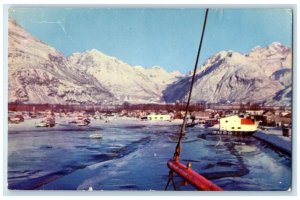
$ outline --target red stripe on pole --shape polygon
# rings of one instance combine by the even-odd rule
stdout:
[[[179,162],[180,161],[169,160],[167,164],[169,168],[191,184],[197,189],[199,190],[208,191],[223,191],[223,189],[219,187],[196,172],[191,169],[186,167],[186,166]]]

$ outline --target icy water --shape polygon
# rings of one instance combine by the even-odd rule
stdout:
[[[87,127],[62,126],[58,125],[53,128],[36,128],[32,127],[20,128],[15,125],[9,127],[8,142],[8,188],[26,190],[30,189],[55,190],[86,190],[91,187],[95,190],[164,190],[168,177],[167,161],[172,158],[178,135],[179,125],[157,125],[144,123],[128,124],[109,123],[100,125],[95,124]],[[262,142],[252,137],[242,137],[211,135],[208,129],[194,127],[188,129],[183,141],[181,160],[185,163],[190,161],[194,170],[202,174],[225,190],[241,191],[264,190],[270,191],[277,190],[288,190],[291,184],[291,162],[290,158],[275,151]],[[183,184],[183,180],[179,177],[175,177],[176,187],[180,190],[195,190],[192,186]],[[102,134],[102,139],[92,139],[88,136],[94,133]],[[169,190],[173,189],[170,185]]]

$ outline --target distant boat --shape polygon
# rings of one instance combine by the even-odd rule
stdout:
[[[82,116],[78,116],[73,120],[68,123],[71,124],[75,124],[79,126],[85,126],[89,125],[91,121],[88,116],[86,116],[80,115]]]
[[[36,122],[36,127],[54,127],[55,125],[55,117],[53,113],[51,112],[49,112],[47,116],[41,121],[37,123]]]
[[[76,121],[76,124],[79,126],[88,126],[86,125],[90,124],[90,119],[86,117],[81,119],[80,119]]]
[[[34,125],[37,127],[46,127],[46,123],[43,121],[39,122]]]
[[[46,121],[42,120],[41,122],[36,123],[36,127],[54,127],[55,125],[55,121],[53,120],[44,120]]]
[[[96,134],[91,134],[89,137],[89,138],[94,139],[102,139],[102,135],[99,133],[94,133]]]
[[[21,122],[24,122],[24,116],[22,115],[17,115],[13,117],[9,117],[8,120],[8,122],[11,123],[17,124]]]

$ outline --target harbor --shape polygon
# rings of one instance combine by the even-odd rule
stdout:
[[[292,191],[294,184],[292,162],[294,166],[292,143],[295,136],[292,102],[293,98],[292,75],[294,70],[293,61],[292,24],[294,8],[277,9],[239,8],[179,8],[94,8],[25,8],[13,6],[7,10],[8,71],[7,116],[7,154],[7,190],[72,190],[95,191],[215,191]],[[236,44],[236,38],[242,39]]]
[[[30,119],[18,124],[9,124],[8,139],[9,143],[8,156],[8,189],[79,190],[87,190],[91,188],[95,190],[164,190],[168,177],[167,161],[172,158],[173,153],[178,137],[178,130],[183,120],[165,121],[143,121],[137,118],[115,117],[108,122],[104,119],[92,120],[88,126],[61,126],[60,122],[63,118],[56,117],[56,127],[35,127],[35,123],[40,119]],[[181,159],[183,163],[190,162],[193,170],[197,171],[214,183],[226,190],[239,190],[243,191],[260,190],[279,190],[284,191],[289,190],[291,183],[291,157],[281,153],[267,143],[250,136],[215,135],[211,134],[212,129],[196,126],[187,129],[182,142],[182,152]],[[193,186],[183,184],[183,178],[175,176],[176,187],[180,190],[196,190]],[[101,138],[96,139],[89,136],[93,134],[100,134]]]

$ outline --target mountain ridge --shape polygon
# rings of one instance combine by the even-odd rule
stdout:
[[[287,93],[287,96],[282,96],[283,99],[279,99],[277,93],[284,90],[291,91],[292,55],[291,50],[287,47],[276,42],[264,47],[254,47],[249,53],[243,54],[237,52],[227,51],[222,51],[214,55],[207,59],[196,74],[192,97],[192,102],[219,103],[258,103],[270,105],[291,105],[290,93]],[[186,77],[178,82],[166,88],[164,92],[164,99],[168,102],[173,102],[175,97],[180,101],[186,100],[188,92],[188,84],[190,77]]]
[[[173,103],[177,101],[185,101],[189,90],[191,74],[182,74],[178,71],[168,72],[159,66],[146,68],[142,66],[133,66],[112,56],[107,55],[95,49],[87,50],[83,52],[76,52],[67,57],[55,49],[37,39],[13,21],[9,19],[9,46],[8,55],[9,67],[8,71],[9,79],[9,89],[8,94],[9,102],[30,103],[89,104],[122,104],[126,102],[134,104],[141,103],[162,103],[166,102]],[[277,42],[275,42],[265,47],[256,46],[247,53],[242,53],[231,51],[221,51],[211,56],[200,66],[196,76],[192,98],[192,102],[215,103],[258,103],[268,105],[291,105],[292,83],[291,75],[292,71],[292,53],[291,49]]]
[[[157,103],[161,102],[162,92],[166,85],[177,79],[178,73],[169,73],[160,67],[155,67],[147,69],[142,67],[136,69],[128,64],[114,57],[106,55],[95,49],[90,50],[80,53],[75,53],[67,57],[53,48],[38,40],[10,19],[9,22],[9,57],[8,55],[9,67],[8,71],[9,79],[8,87],[9,89],[9,102],[32,103],[44,103],[48,102],[64,104],[68,103],[81,104],[89,103],[94,104],[121,104],[125,102],[136,103]]]

